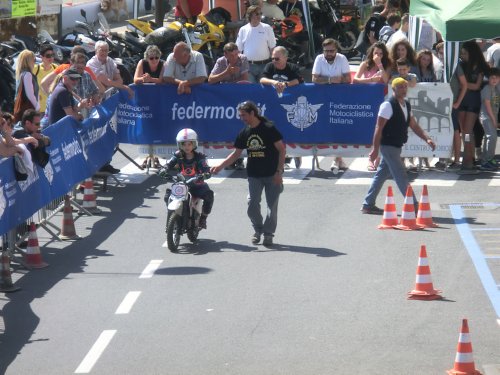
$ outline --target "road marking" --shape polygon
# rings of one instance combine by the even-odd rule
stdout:
[[[495,172],[495,176],[491,178],[490,182],[489,182],[488,186],[500,186],[500,175],[499,177],[498,172]]]
[[[474,230],[474,228],[470,230],[475,231],[500,231],[500,228],[475,228]]]
[[[498,317],[496,318],[500,318],[500,292],[488,266],[485,258],[482,254],[481,250],[473,235],[460,205],[450,205],[450,211],[455,222],[457,229],[466,248],[472,260],[478,275]]]
[[[75,371],[75,373],[89,373],[104,351],[117,331],[115,330],[104,330],[99,337],[85,357],[78,367]]]
[[[139,277],[140,279],[147,278],[151,278],[154,274],[163,261],[164,260],[152,260],[146,267],[143,271]]]
[[[116,314],[128,314],[131,310],[134,304],[137,300],[141,293],[140,291],[130,291],[125,297],[122,302],[117,309],[115,313]]]

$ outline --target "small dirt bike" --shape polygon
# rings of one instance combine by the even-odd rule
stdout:
[[[183,234],[187,234],[189,240],[193,243],[197,241],[199,232],[202,228],[199,227],[199,222],[202,211],[203,200],[194,196],[190,193],[190,189],[194,184],[210,177],[210,173],[200,174],[186,180],[182,173],[172,177],[164,168],[159,172],[159,176],[173,183],[167,190],[164,198],[167,205],[167,217],[166,224],[167,244],[170,251],[176,252],[180,243],[180,239]]]

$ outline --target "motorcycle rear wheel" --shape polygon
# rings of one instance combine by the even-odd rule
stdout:
[[[180,239],[182,232],[182,218],[177,214],[173,213],[170,217],[167,223],[166,233],[167,235],[167,243],[168,247],[171,252],[177,252],[178,247],[180,243]]]
[[[345,55],[346,54],[350,53],[354,48],[357,42],[357,38],[355,34],[352,30],[347,30],[343,35],[341,34],[336,37],[339,39],[337,39],[340,45],[340,52]]]

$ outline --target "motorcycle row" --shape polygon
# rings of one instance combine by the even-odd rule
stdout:
[[[103,13],[98,13],[96,21],[89,22],[85,10],[81,10],[82,21],[76,19],[74,30],[64,35],[56,42],[46,30],[40,30],[36,37],[14,34],[10,41],[0,42],[0,109],[11,112],[13,108],[15,92],[15,69],[17,57],[22,50],[27,49],[39,54],[41,44],[51,44],[54,50],[55,60],[58,64],[68,62],[72,47],[78,45],[84,47],[89,58],[93,56],[96,41],[105,40],[109,46],[109,55],[118,65],[124,84],[132,83],[136,65],[141,60],[148,45],[155,44],[161,49],[164,60],[178,41],[184,41],[193,49],[203,54],[208,72],[210,72],[218,57],[222,56],[223,45],[229,40],[229,33],[225,26],[231,19],[230,13],[225,8],[214,8],[204,15],[199,15],[196,24],[173,22],[161,27],[151,21],[147,22],[136,19],[128,20],[128,30],[123,34],[112,32]],[[359,12],[355,8],[349,15],[342,11],[337,0],[310,0],[310,8],[316,52],[320,51],[322,39],[329,37],[339,41],[342,53],[348,56],[356,54],[354,49],[359,33]],[[269,23],[273,27],[278,45],[286,47],[289,52],[289,61],[304,66],[304,58],[300,43],[296,37],[305,28],[299,17],[290,16],[281,21],[263,18],[263,22]],[[30,26],[36,31],[37,26],[31,22]]]

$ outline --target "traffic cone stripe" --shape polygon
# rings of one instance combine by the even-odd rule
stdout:
[[[418,217],[421,219],[431,219],[432,221],[432,213],[428,210],[424,211],[423,210],[421,214],[419,210],[419,214]]]
[[[470,333],[460,333],[458,342],[461,343],[469,343],[471,342]]]
[[[43,262],[39,247],[38,240],[36,233],[36,225],[32,222],[30,226],[28,241],[28,245],[25,254],[25,262],[28,267],[37,268],[44,268],[48,266],[48,263]]]
[[[432,280],[430,275],[417,275],[416,278],[416,283],[421,284],[432,284]],[[432,285],[431,286],[432,288]]]
[[[473,354],[471,353],[457,353],[455,358],[455,362],[460,363],[468,363],[473,362]]]
[[[439,226],[433,222],[432,217],[429,200],[428,193],[427,185],[424,184],[421,198],[419,204],[418,209],[418,213],[416,221],[417,224],[425,228],[434,228]]]
[[[410,185],[408,185],[404,201],[403,210],[401,216],[400,222],[398,225],[394,225],[394,228],[404,230],[411,230],[422,229],[423,227],[416,222],[414,202],[413,195],[413,190]]]
[[[418,266],[429,266],[428,258],[426,256],[425,258],[419,257]]]

